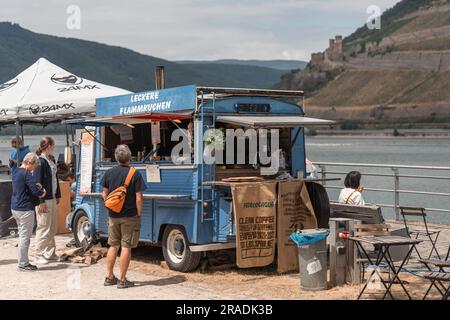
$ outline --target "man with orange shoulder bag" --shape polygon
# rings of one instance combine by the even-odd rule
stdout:
[[[127,145],[118,145],[115,150],[115,158],[119,165],[108,170],[103,177],[101,183],[103,190],[102,195],[109,213],[108,240],[109,247],[107,255],[107,273],[104,284],[106,286],[117,285],[117,288],[126,288],[135,286],[133,282],[127,280],[126,275],[131,258],[131,249],[137,247],[139,240],[141,225],[141,219],[143,204],[143,192],[147,187],[141,174],[135,168],[130,166],[131,156],[131,151]],[[114,274],[114,266],[118,252],[121,246],[119,279]]]

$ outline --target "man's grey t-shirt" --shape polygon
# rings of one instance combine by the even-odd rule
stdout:
[[[120,213],[116,213],[108,209],[110,218],[115,218],[132,217],[137,215],[136,193],[145,191],[147,187],[142,176],[140,172],[136,170],[130,183],[127,189],[127,193],[124,205]],[[127,175],[131,167],[127,166],[120,165],[110,169],[106,172],[101,181],[101,186],[109,189],[109,193],[110,192],[119,187],[124,185]]]

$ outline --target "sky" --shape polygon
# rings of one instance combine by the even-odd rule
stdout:
[[[59,36],[77,38],[128,48],[141,53],[170,60],[213,60],[226,58],[247,59],[290,59],[309,60],[312,52],[324,51],[328,44],[328,39],[338,35],[348,36],[357,28],[365,24],[369,16],[366,9],[372,5],[378,6],[382,11],[395,5],[400,0],[192,0],[38,0],[0,0],[0,21],[9,21],[14,22],[31,31]]]

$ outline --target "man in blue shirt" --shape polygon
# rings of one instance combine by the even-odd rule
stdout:
[[[15,136],[11,141],[11,146],[13,149],[10,154],[9,163],[10,161],[11,175],[14,175],[17,169],[17,139]],[[23,143],[22,139],[19,137],[18,141],[19,145],[19,162],[21,163],[23,160],[26,154],[30,152],[29,147],[30,146],[24,146]]]

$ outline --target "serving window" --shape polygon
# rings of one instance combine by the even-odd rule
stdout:
[[[115,163],[114,152],[117,145],[122,144],[128,145],[132,154],[132,162],[141,162],[151,151],[153,154],[150,159],[152,161],[171,161],[171,154],[173,147],[180,141],[171,141],[171,137],[174,130],[179,129],[185,129],[193,135],[193,126],[192,119],[184,119],[180,120],[138,123],[134,124],[123,124],[103,127],[101,133],[103,148],[101,160],[107,162],[111,161]],[[193,145],[191,145],[191,151],[193,151]]]
[[[223,152],[222,157],[223,163],[216,163],[216,179],[219,180],[225,178],[247,176],[261,176],[261,167],[270,167],[270,164],[262,163],[260,152],[265,149],[261,146],[260,131],[257,129],[251,129],[256,131],[256,136],[245,136],[244,144],[245,146],[245,154],[239,154],[237,138],[234,138],[234,143],[230,146],[224,142],[224,148],[220,151],[216,151],[216,157],[218,152]],[[291,168],[292,146],[292,141],[294,138],[292,135],[292,128],[278,128],[279,139],[278,147],[282,154],[280,157],[280,166],[277,170],[277,175],[287,172],[288,174]],[[228,129],[237,130],[241,128],[244,132],[250,128],[233,124],[216,122],[216,127],[224,132]],[[267,149],[264,156],[268,157],[276,150],[271,150],[271,139],[277,139],[271,136],[270,128],[266,128],[267,138],[265,139]],[[256,159],[250,159],[250,144],[253,144],[257,151]],[[230,147],[235,149],[230,153],[235,156],[231,161],[227,161],[227,154]]]

